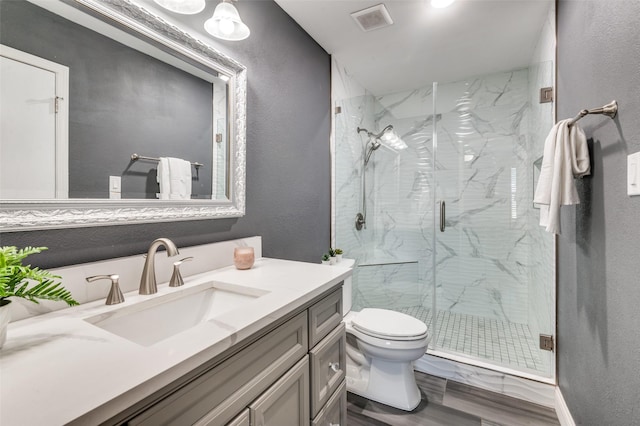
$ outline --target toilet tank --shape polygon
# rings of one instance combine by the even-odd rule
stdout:
[[[345,278],[343,286],[343,316],[346,316],[350,311],[352,307],[352,276],[348,276],[350,277]],[[343,259],[336,265],[338,266],[347,267],[353,269],[355,266],[355,259]]]

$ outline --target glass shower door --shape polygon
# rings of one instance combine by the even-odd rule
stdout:
[[[433,267],[433,280],[435,289],[434,310],[437,314],[435,340],[431,346],[432,350],[464,357],[527,375],[554,378],[554,353],[539,349],[539,334],[555,335],[555,310],[553,268],[553,239],[537,225],[537,211],[532,204],[534,163],[538,149],[532,123],[535,111],[529,100],[530,70],[524,69],[439,85],[434,82],[434,141],[436,206],[440,211],[435,224]]]

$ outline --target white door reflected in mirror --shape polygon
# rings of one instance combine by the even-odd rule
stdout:
[[[68,67],[4,46],[0,46],[0,94],[0,141],[0,199],[63,199],[68,197],[68,175],[66,154],[69,139],[66,130],[68,119],[68,108],[61,103],[68,101]]]

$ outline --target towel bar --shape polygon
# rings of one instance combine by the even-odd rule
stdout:
[[[131,155],[131,161],[136,162],[134,161],[140,160],[144,160],[160,162],[160,158],[150,157],[139,155],[135,153]],[[191,165],[195,167],[197,169],[203,166],[203,164],[196,162],[191,162]]]
[[[602,114],[606,115],[612,119],[616,117],[618,109],[618,103],[614,100],[608,104],[607,104],[602,107],[589,110],[585,109],[579,112],[579,114],[574,118],[571,121],[568,125],[570,126],[574,124],[578,121],[585,116],[589,114]]]

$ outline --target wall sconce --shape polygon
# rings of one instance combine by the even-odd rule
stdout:
[[[246,39],[251,34],[248,26],[243,23],[236,8],[232,5],[231,0],[222,0],[216,7],[213,16],[205,22],[204,27],[207,32],[213,36],[220,39],[234,41]]]
[[[173,12],[181,14],[196,14],[202,11],[205,7],[205,0],[154,0],[154,2],[166,9]]]

